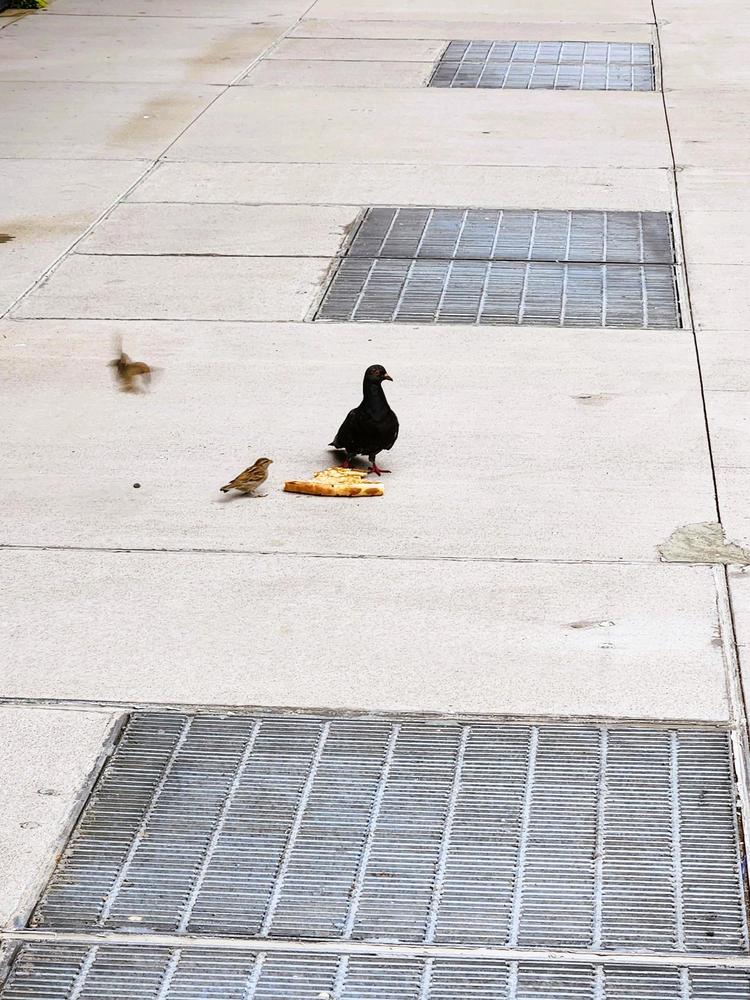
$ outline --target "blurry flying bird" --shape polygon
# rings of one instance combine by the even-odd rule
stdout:
[[[109,363],[109,367],[113,367],[115,377],[122,392],[136,392],[140,390],[140,381],[150,384],[152,369],[146,362],[134,361],[122,350],[121,340],[116,346],[119,356]]]
[[[256,489],[265,482],[268,476],[268,467],[272,462],[271,458],[261,457],[255,461],[252,465],[239,474],[236,478],[221,488],[221,492],[226,492],[232,489],[237,490],[248,495],[253,495]],[[262,494],[258,496],[263,496],[266,494]]]

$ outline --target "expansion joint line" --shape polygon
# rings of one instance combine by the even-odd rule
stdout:
[[[703,372],[692,304],[689,276],[684,246],[684,230],[678,176],[677,162],[663,80],[663,55],[660,30],[656,8],[656,0],[651,0],[651,4],[659,69],[658,75],[655,70],[655,83],[660,93],[670,153],[672,179],[675,203],[675,230],[679,237],[679,241],[685,300],[685,310],[692,334],[701,399],[705,432],[713,486],[716,516],[718,523],[722,522],[716,471],[716,465],[712,443]]]
[[[725,670],[725,679],[730,710],[732,748],[740,816],[745,818],[740,831],[746,867],[750,852],[750,752],[747,705],[738,659],[734,621],[726,565],[713,565],[713,572],[715,585],[718,617]],[[692,305],[689,275],[684,246],[684,233],[676,154],[664,88],[663,71],[664,62],[660,28],[656,7],[656,0],[651,0],[659,71],[655,76],[655,84],[660,92],[670,152],[672,177],[675,202],[676,230],[679,234],[686,311],[692,334],[701,399],[706,439],[713,485],[715,508],[717,521],[721,524],[722,518],[714,454],[700,351]],[[747,885],[747,869],[743,874],[743,880]]]

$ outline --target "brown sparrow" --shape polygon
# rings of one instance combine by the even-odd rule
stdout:
[[[263,457],[256,460],[254,464],[247,468],[234,479],[226,485],[221,488],[221,492],[227,492],[232,488],[248,495],[253,495],[255,490],[263,483],[265,482],[268,476],[268,467],[273,461],[269,458]]]
[[[121,342],[116,348],[119,352],[119,357],[108,363],[114,370],[114,374],[122,392],[140,392],[140,378],[147,384],[150,383],[152,368],[144,362],[132,361],[128,355],[123,352]]]

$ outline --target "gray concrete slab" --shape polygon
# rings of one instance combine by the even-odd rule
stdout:
[[[171,83],[186,82],[220,84],[230,82],[279,37],[290,22],[257,26],[245,21],[216,21],[208,17],[174,18],[111,17],[91,15],[82,20],[77,16],[20,20],[0,37],[0,80],[33,81]]]
[[[259,86],[330,87],[374,87],[383,88],[404,87],[411,88],[425,86],[432,74],[435,64],[414,62],[334,61],[312,60],[308,61],[284,59],[277,60],[265,59],[253,68],[241,81],[239,85]]]
[[[373,0],[364,5],[361,0],[318,0],[310,14],[317,19],[357,20],[361,18],[396,22],[403,20],[466,20],[496,22],[500,12],[482,0],[465,0],[459,6],[451,0],[411,0],[407,5],[401,0]],[[637,0],[622,7],[603,0],[579,0],[574,4],[562,3],[558,0],[506,0],[502,5],[502,18],[508,21],[583,21],[606,23],[638,22],[649,23],[653,21],[653,11],[649,0]]]
[[[734,566],[727,569],[728,579],[740,668],[745,688],[750,684],[750,566]]]
[[[141,176],[145,168],[143,162],[111,161],[103,171],[101,162],[82,161],[66,162],[43,160],[5,160],[2,164],[4,198],[0,212],[0,233],[9,238],[0,242],[0,313],[4,312],[55,260],[73,244],[99,216]]]
[[[711,330],[718,329],[728,331],[746,330],[748,326],[748,313],[750,309],[750,266],[725,264],[695,264],[690,269],[691,300],[695,326],[699,330]]]
[[[124,16],[186,18],[209,18],[213,20],[235,19],[240,18],[251,21],[293,21],[302,16],[310,6],[310,0],[217,0],[209,5],[199,0],[56,0],[44,15],[70,14]]]
[[[209,204],[147,204],[130,203],[121,205],[78,246],[79,252],[90,254],[179,254],[330,257],[338,252],[349,228],[359,216],[359,206],[261,205],[257,206]]]
[[[67,257],[48,279],[20,302],[13,314],[21,317],[126,319],[165,319],[283,321],[302,321],[318,298],[331,265],[330,258],[251,257],[101,256],[80,254]]]
[[[665,95],[677,162],[678,166],[709,167],[713,169],[734,169],[744,165],[748,143],[750,142],[750,116],[747,111],[747,97],[743,90],[715,89],[711,90],[689,89],[668,91]]]
[[[706,42],[705,31],[692,25],[691,38],[685,40],[669,39],[664,43],[662,65],[665,81],[665,89],[668,93],[694,90],[699,94],[719,86],[725,90],[742,92],[750,88],[750,68],[746,59],[747,49],[750,33],[740,40],[727,31],[726,36],[710,47]],[[732,67],[731,72],[727,72],[728,65]]]
[[[670,160],[660,95],[648,93],[460,90],[315,90],[276,88],[262,95],[251,88],[237,87],[224,94],[169,151],[169,160],[272,162],[468,164],[570,166],[662,167]]]
[[[737,330],[716,330],[710,329],[697,332],[697,338],[701,361],[701,368],[705,386],[710,391],[743,393],[750,390],[750,339],[748,327]]]
[[[508,20],[409,20],[327,19],[315,17],[305,17],[289,33],[291,37],[324,38],[429,39],[562,40],[598,41],[603,40],[649,42],[653,40],[653,26],[649,23],[610,23],[598,21],[583,23],[572,20],[528,22],[516,9],[516,19],[508,13]]]
[[[722,522],[726,532],[727,539],[750,550],[750,510],[748,506],[748,476],[750,472],[750,383],[747,378],[747,363],[743,362],[742,369],[744,373],[744,388],[739,388],[740,376],[733,385],[706,391],[706,408],[712,440],[712,450]],[[743,354],[747,358],[747,349],[743,347]],[[717,383],[712,378],[708,385]]]
[[[0,678],[0,693],[34,697],[444,712],[559,714],[709,720],[727,718],[721,652],[715,641],[716,610],[710,567],[610,565],[498,564],[388,559],[373,561],[228,554],[4,551],[0,555],[8,638],[6,652],[18,668]],[[106,669],[91,670],[90,662],[106,664]]]
[[[441,558],[658,560],[656,548],[680,525],[716,519],[691,335],[685,332],[395,326],[125,323],[6,322],[0,346],[5,375],[0,415],[7,437],[0,503],[8,516],[0,537],[4,543],[262,551]],[[336,460],[326,447],[349,408],[359,402],[362,371],[376,361],[387,365],[395,380],[388,394],[402,422],[402,433],[386,463],[385,498],[354,501],[294,496],[281,491],[283,480],[304,477]],[[107,367],[115,335],[122,335],[126,352],[163,369],[150,395],[130,396],[115,393]],[[217,489],[263,453],[274,459],[265,500],[220,495]],[[120,275],[124,297],[134,293],[128,275]],[[173,280],[151,275],[156,290]],[[95,282],[89,292],[96,308]]]
[[[366,205],[373,204],[468,206],[482,207],[670,211],[674,203],[668,169],[506,167],[461,165],[278,163],[271,168],[264,163],[161,163],[133,191],[127,200],[151,202],[290,203]]]
[[[676,29],[686,29],[692,24],[697,29],[703,28],[724,29],[725,35],[727,27],[740,30],[750,24],[747,5],[741,0],[715,0],[710,4],[706,4],[699,0],[658,0],[659,16],[667,22],[665,28],[670,32]]]
[[[711,212],[733,212],[743,209],[748,188],[750,184],[750,171],[725,169],[688,167],[680,171],[677,176],[680,197],[686,212],[698,211]]]
[[[681,214],[685,251],[688,268],[691,264],[730,265],[750,265],[750,211],[744,210],[740,201],[732,211],[708,211],[687,209]]]
[[[3,813],[0,825],[0,928],[24,921],[48,877],[101,763],[117,719],[111,712],[71,711],[3,705],[0,709],[0,743],[3,759]],[[3,619],[2,629],[7,635],[9,623]]]
[[[395,61],[424,62],[435,61],[440,57],[449,39],[435,41],[412,39],[379,39],[297,38],[284,38],[267,57],[273,60],[342,60],[360,62],[377,61]]]
[[[156,158],[216,95],[216,88],[195,84],[181,84],[178,88],[163,84],[111,84],[106,87],[83,83],[38,82],[0,83],[0,132],[3,136],[3,157],[8,158],[39,158],[56,160]]]

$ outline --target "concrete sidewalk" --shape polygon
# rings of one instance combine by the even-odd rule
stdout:
[[[750,272],[746,175],[749,14],[741,4],[656,0],[664,93],[428,89],[423,86],[447,41],[456,38],[657,41],[652,5],[642,0],[620,7],[597,0],[449,4],[446,0],[225,0],[210,6],[191,0],[52,0],[48,11],[0,18],[0,125],[5,196],[0,251],[1,422],[5,432],[1,566],[6,667],[0,678],[0,731],[14,732],[7,860],[0,861],[0,917],[11,923],[34,896],[73,817],[121,708],[133,704],[248,706],[729,723],[745,738],[734,651],[745,666],[750,632],[750,555],[706,545],[701,525],[722,523],[728,541],[750,548],[747,314]],[[640,330],[309,323],[333,259],[363,207],[380,204],[674,212],[685,329]],[[403,424],[382,499],[329,503],[281,493],[283,479],[304,477],[331,461],[325,445],[358,396],[363,368],[381,362],[395,378],[388,395]],[[115,394],[107,367],[117,336],[131,355],[162,369],[150,394]],[[267,500],[222,498],[217,487],[262,453],[274,458]],[[31,815],[42,833],[18,853],[18,824]],[[57,794],[26,801],[46,771]],[[657,549],[682,528],[669,563]],[[63,756],[66,781],[47,770]]]

